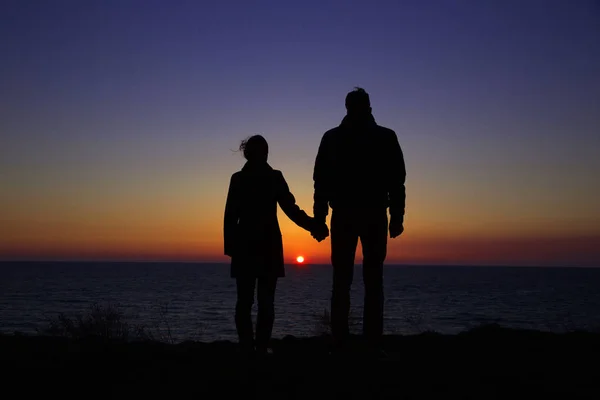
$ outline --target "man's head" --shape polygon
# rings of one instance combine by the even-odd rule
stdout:
[[[355,89],[347,94],[345,101],[345,105],[347,110],[347,115],[366,115],[371,113],[370,99],[368,93],[363,89],[359,87],[355,87]]]
[[[268,158],[268,144],[266,140],[263,136],[259,135],[254,135],[242,141],[240,145],[239,150],[243,152],[244,156],[248,161],[253,162],[266,162]]]

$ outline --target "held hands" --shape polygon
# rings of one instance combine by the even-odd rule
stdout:
[[[329,236],[329,229],[324,221],[319,222],[315,219],[313,219],[311,228],[310,232],[312,237],[319,242],[323,241],[323,240]],[[391,238],[395,238],[401,235],[404,231],[403,222],[403,218],[391,218],[389,225],[389,232]]]
[[[329,230],[326,223],[323,221],[318,221],[315,219],[313,219],[312,224],[310,231],[312,237],[319,242],[323,241],[323,240],[329,236]]]
[[[403,225],[403,218],[399,217],[401,218],[396,217],[396,218],[392,217],[389,224],[389,230],[390,236],[391,238],[395,238],[399,236],[403,233],[404,230]]]

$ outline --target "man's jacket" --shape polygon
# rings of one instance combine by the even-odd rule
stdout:
[[[403,218],[405,209],[405,183],[406,173],[403,155],[395,131],[378,125],[370,114],[363,118],[352,118],[347,115],[339,126],[328,131],[322,137],[315,163],[313,176],[314,184],[314,217],[318,220],[324,220],[328,213],[328,207],[334,208],[357,209],[389,208],[391,217]]]

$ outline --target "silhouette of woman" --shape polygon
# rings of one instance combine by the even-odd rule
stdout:
[[[266,354],[274,320],[274,297],[278,278],[285,276],[282,238],[277,217],[277,203],[294,223],[308,231],[313,231],[314,220],[298,207],[285,179],[280,171],[273,169],[268,163],[268,143],[261,135],[255,135],[241,142],[240,149],[247,161],[241,170],[232,175],[227,198],[224,217],[224,253],[231,257],[231,277],[236,278],[237,292],[235,320],[240,346],[244,352]],[[258,308],[256,330],[256,339],[254,339],[251,313],[254,297],[256,287]]]

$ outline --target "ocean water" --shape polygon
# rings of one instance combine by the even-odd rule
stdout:
[[[229,266],[225,264],[78,262],[31,262],[25,263],[3,262],[0,266],[0,331],[33,333],[60,313],[73,317],[84,314],[93,303],[118,305],[132,325],[140,325],[160,336],[169,332],[173,340],[236,340],[234,320],[235,282],[229,276]],[[600,327],[600,269],[577,268],[416,266],[387,265],[384,271],[385,293],[385,333],[408,334],[431,330],[443,333],[457,333],[482,324],[497,323],[503,326],[561,332],[577,329],[596,330]],[[332,269],[327,265],[288,265],[286,277],[279,280],[276,295],[276,318],[273,337],[282,337],[289,334],[299,336],[315,335],[322,331],[321,315],[329,305]],[[361,266],[357,264],[352,294],[352,314],[355,321],[354,330],[360,332],[363,290]]]

